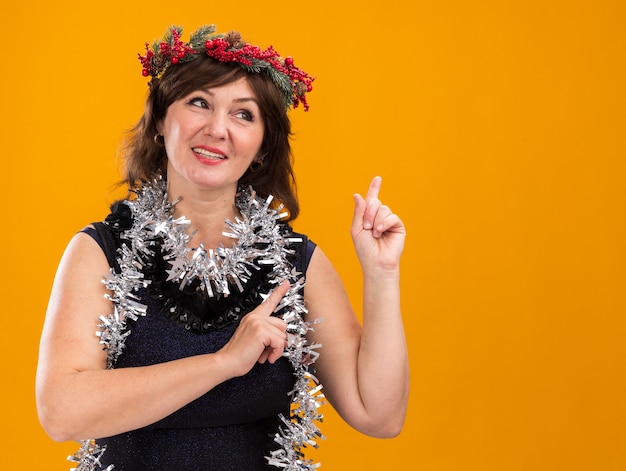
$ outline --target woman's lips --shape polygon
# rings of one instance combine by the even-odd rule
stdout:
[[[192,147],[192,151],[203,158],[213,160],[223,160],[227,158],[227,157],[224,153],[217,149],[211,149],[200,147]]]

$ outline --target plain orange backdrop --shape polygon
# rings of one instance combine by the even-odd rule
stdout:
[[[294,149],[302,210],[295,228],[309,234],[329,254],[341,274],[356,308],[360,308],[360,274],[348,235],[354,192],[364,192],[372,175],[383,175],[382,198],[402,216],[408,229],[402,279],[404,316],[410,350],[412,390],[404,433],[391,441],[366,438],[343,424],[329,405],[324,408],[326,440],[313,455],[327,470],[412,469],[433,471],[626,470],[625,261],[626,4],[621,0],[476,0],[359,2],[352,0],[198,2],[112,0],[106,1],[3,2],[0,71],[0,131],[4,215],[2,219],[2,322],[0,344],[2,380],[0,469],[68,470],[65,457],[76,449],[75,443],[53,443],[38,425],[33,395],[39,337],[52,279],[66,242],[86,223],[102,219],[115,195],[111,185],[118,179],[116,150],[124,132],[138,119],[147,88],[136,55],[171,23],[183,25],[187,34],[203,23],[216,23],[220,31],[239,29],[247,40],[293,56],[299,66],[317,76],[309,113],[293,111]]]

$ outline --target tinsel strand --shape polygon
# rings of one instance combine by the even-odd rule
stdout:
[[[238,242],[231,248],[220,247],[207,251],[202,245],[195,249],[188,247],[193,234],[186,232],[191,222],[183,217],[174,219],[172,210],[178,201],[168,202],[164,180],[158,179],[138,190],[135,201],[127,202],[133,214],[133,225],[121,237],[131,245],[122,244],[118,252],[119,274],[113,270],[102,281],[110,292],[106,297],[113,302],[113,312],[100,318],[98,336],[107,353],[107,369],[113,368],[131,331],[127,319],[135,320],[146,315],[147,307],[138,301],[137,291],[150,283],[141,272],[141,261],[155,256],[153,242],[157,237],[161,242],[161,251],[172,268],[168,272],[168,279],[177,281],[181,289],[198,279],[207,296],[229,295],[229,282],[242,290],[256,264],[272,266],[271,284],[277,286],[286,279],[292,284],[278,307],[287,325],[288,345],[284,352],[294,369],[295,383],[291,395],[290,417],[279,416],[283,424],[275,435],[275,442],[281,447],[266,457],[269,464],[288,471],[303,471],[317,469],[320,465],[304,458],[304,448],[309,446],[317,448],[317,439],[324,438],[316,424],[324,419],[319,410],[324,403],[321,386],[308,367],[317,359],[319,344],[310,345],[305,336],[314,326],[303,319],[307,312],[301,292],[304,282],[301,275],[288,260],[288,255],[293,254],[290,244],[302,241],[298,238],[283,237],[278,221],[283,217],[282,206],[271,208],[272,196],[262,200],[251,188],[238,192],[236,203],[243,218],[225,222],[228,230],[222,234]],[[102,467],[100,459],[106,448],[98,446],[95,440],[81,440],[81,449],[67,459],[80,465],[74,471],[112,471],[114,466]]]

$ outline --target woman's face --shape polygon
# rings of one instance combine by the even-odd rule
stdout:
[[[168,159],[168,182],[171,190],[173,185],[194,185],[206,189],[236,189],[237,182],[248,168],[258,157],[264,135],[264,125],[257,100],[245,77],[229,84],[213,88],[200,89],[176,101],[169,106],[165,118],[158,124],[159,131],[164,137],[166,151]]]

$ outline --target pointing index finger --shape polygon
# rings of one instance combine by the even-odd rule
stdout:
[[[263,303],[271,307],[267,315],[271,315],[280,303],[282,298],[286,294],[290,287],[289,281],[284,281],[274,289],[266,298]]]
[[[383,179],[379,176],[375,176],[372,180],[368,189],[368,191],[365,200],[367,201],[366,202],[370,200],[378,197],[380,191],[382,180]]]

